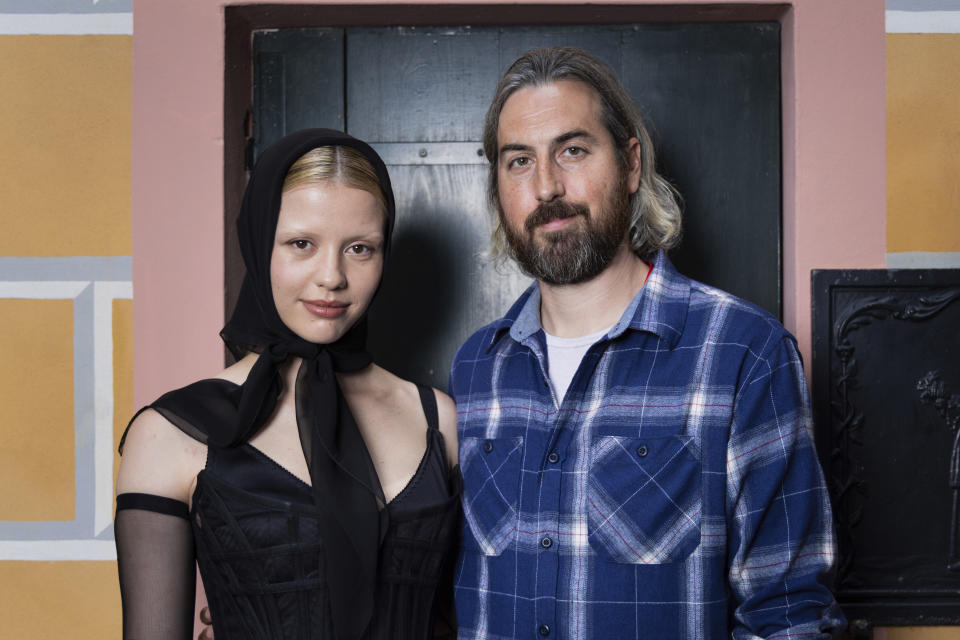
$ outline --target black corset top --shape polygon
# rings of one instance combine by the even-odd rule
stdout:
[[[198,476],[190,517],[196,546],[196,554],[213,621],[214,635],[219,640],[334,639],[329,598],[325,581],[324,546],[318,525],[321,512],[315,505],[312,488],[250,444],[227,448],[209,447],[206,467]],[[414,476],[400,493],[380,512],[386,531],[379,553],[374,615],[364,637],[369,639],[420,640],[432,637],[438,589],[454,549],[460,497],[459,470],[449,470],[442,435],[437,426],[435,408],[425,407],[428,422],[426,451]],[[434,400],[430,389],[429,400],[423,392],[424,403]]]

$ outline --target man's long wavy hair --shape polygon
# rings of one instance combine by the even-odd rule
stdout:
[[[490,206],[496,213],[492,237],[491,255],[501,259],[509,254],[504,231],[498,191],[498,131],[500,114],[508,98],[516,91],[526,87],[547,85],[562,80],[578,81],[593,89],[599,97],[602,107],[602,119],[618,150],[618,160],[622,172],[628,168],[627,144],[632,137],[638,139],[641,152],[641,173],[639,189],[630,197],[631,213],[630,240],[633,251],[642,258],[650,260],[660,249],[668,250],[679,242],[681,234],[680,196],[670,183],[657,173],[652,139],[634,103],[612,71],[603,63],[581,49],[565,47],[530,50],[512,64],[500,81],[486,116],[483,138],[484,153],[489,162],[487,195]]]

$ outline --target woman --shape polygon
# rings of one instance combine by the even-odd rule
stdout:
[[[432,635],[435,593],[456,530],[460,475],[455,471],[455,408],[447,395],[400,379],[372,363],[364,348],[366,312],[379,286],[394,224],[394,201],[385,165],[369,146],[341,132],[314,128],[289,135],[265,151],[251,176],[238,220],[239,241],[247,270],[235,311],[220,335],[240,361],[215,376],[164,395],[135,416],[122,441],[115,529],[126,638],[189,638],[193,620],[194,556],[199,565],[218,638],[424,638]]]

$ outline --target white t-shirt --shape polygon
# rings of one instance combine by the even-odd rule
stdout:
[[[558,404],[562,404],[565,394],[584,356],[591,346],[610,331],[613,325],[596,332],[572,338],[562,338],[551,335],[545,331],[546,339],[549,375],[557,400]]]

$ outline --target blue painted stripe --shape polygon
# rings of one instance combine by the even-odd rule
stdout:
[[[928,11],[953,11],[960,10],[960,0],[886,0],[886,10],[907,11],[915,12]]]
[[[30,14],[76,14],[99,13],[129,13],[133,11],[132,0],[102,0],[82,2],[75,0],[0,0],[0,13],[15,14],[19,13]]]
[[[116,256],[114,257],[0,257],[0,281],[66,281],[85,280],[108,281],[132,281],[132,258],[128,256]]]
[[[905,268],[917,268],[930,269],[935,268],[960,269],[960,252],[891,252],[886,255],[886,267],[892,269]]]
[[[0,521],[0,541],[9,540],[65,540],[84,539],[89,537],[78,522],[74,521]]]
[[[129,12],[113,13],[0,13],[0,35],[133,35],[133,14]]]
[[[95,312],[94,287],[90,285],[74,299],[74,440],[75,478],[75,519],[84,537],[94,537],[95,487],[95,382],[94,378]]]

